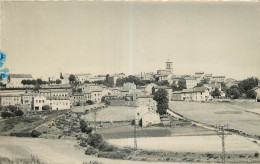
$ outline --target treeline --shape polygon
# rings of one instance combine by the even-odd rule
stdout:
[[[257,93],[253,90],[254,88],[258,86],[258,78],[253,77],[242,80],[237,84],[239,85],[234,85],[229,88],[225,86],[222,86],[222,88],[225,92],[226,93],[226,97],[236,99],[242,97],[244,95],[248,98],[256,98]]]
[[[62,81],[59,79],[58,79],[55,81],[47,81],[49,82],[45,81],[44,81],[40,79],[34,80],[35,79],[31,80],[23,80],[20,82],[24,85],[34,85],[38,84],[39,85],[54,84],[61,84]]]

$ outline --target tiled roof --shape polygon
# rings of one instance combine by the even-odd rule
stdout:
[[[193,89],[183,89],[182,93],[189,93],[193,92]]]
[[[4,95],[1,95],[0,97],[21,97],[21,95],[15,94],[8,94]]]
[[[9,74],[9,77],[12,78],[33,78],[31,74]]]

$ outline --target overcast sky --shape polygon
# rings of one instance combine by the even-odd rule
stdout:
[[[5,66],[9,68],[11,73],[30,73],[37,77],[58,76],[59,72],[68,73],[83,73],[102,74],[123,72],[127,74],[134,74],[142,72],[156,72],[156,70],[166,68],[164,63],[168,56],[173,60],[174,74],[192,74],[196,71],[202,71],[216,75],[223,75],[238,79],[254,76],[260,77],[260,2],[211,2],[205,3],[197,2],[108,2],[2,2],[1,29],[1,50],[7,54],[7,61]]]

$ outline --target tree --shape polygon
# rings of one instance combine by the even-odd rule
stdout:
[[[217,97],[221,96],[220,92],[218,88],[214,88],[216,89],[211,93],[211,96],[215,98],[216,97]]]
[[[70,75],[69,78],[70,83],[75,83],[76,82],[76,78],[75,75]]]
[[[154,98],[153,98],[157,103],[157,108],[156,112],[160,114],[161,115],[168,113],[166,112],[168,108],[168,104],[169,100],[167,95],[168,95],[167,91],[164,89],[158,89],[155,93]]]
[[[187,89],[186,84],[186,80],[184,78],[180,78],[180,80],[178,82],[178,90],[180,91],[184,89]]]
[[[15,111],[14,115],[15,113],[15,116],[21,116],[25,113],[21,110],[17,110],[19,111]]]
[[[56,84],[61,84],[62,81],[58,79],[56,79]]]
[[[51,107],[48,105],[44,105],[43,107],[42,105],[42,110],[46,111],[51,110]]]
[[[123,80],[120,78],[118,78],[116,82],[116,86],[118,87],[123,86]]]
[[[5,112],[5,111],[1,113],[1,117],[4,118],[14,117],[15,115],[14,114],[10,112]]]
[[[246,97],[249,98],[256,98],[257,94],[254,90],[250,89],[252,90],[250,90],[246,93]]]
[[[36,82],[37,84],[42,85],[42,79],[37,79]]]
[[[64,78],[61,72],[60,73],[60,79],[64,79]]]
[[[162,81],[154,83],[157,84],[159,86],[169,86],[169,82],[166,80],[164,80]]]
[[[107,83],[109,83],[109,79],[110,75],[108,73],[106,76],[106,79],[105,79]]]
[[[172,91],[178,91],[178,88],[176,84],[172,83],[171,87],[172,89]]]
[[[238,89],[234,87],[232,89],[232,87],[226,90],[226,97],[236,99],[238,99],[241,95]]]
[[[249,78],[245,79],[238,83],[238,88],[239,88],[241,95],[242,93],[246,94],[255,87],[258,86],[258,78],[250,77],[252,78]]]

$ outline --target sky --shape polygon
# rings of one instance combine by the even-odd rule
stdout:
[[[1,51],[7,55],[5,66],[10,69],[10,73],[31,73],[35,78],[40,77],[59,76],[59,73],[75,73],[110,74],[123,72],[128,75],[144,72],[155,72],[159,69],[164,69],[168,56],[173,62],[174,75],[193,74],[197,71],[202,71],[216,75],[224,75],[238,80],[253,76],[260,77],[260,2],[254,2],[129,2],[1,2]]]

